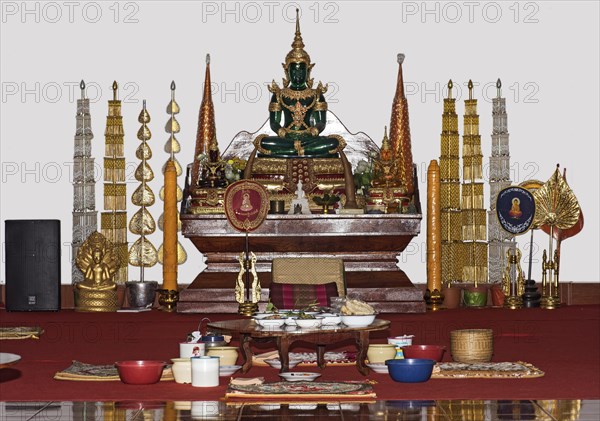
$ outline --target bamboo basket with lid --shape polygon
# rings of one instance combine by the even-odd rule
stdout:
[[[465,363],[473,363],[490,362],[493,354],[493,331],[490,329],[466,329],[451,331],[451,351],[454,361]]]

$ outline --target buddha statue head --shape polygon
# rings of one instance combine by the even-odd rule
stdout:
[[[300,30],[299,19],[299,10],[296,8],[296,30],[293,42],[291,43],[292,48],[286,56],[285,61],[282,65],[286,74],[286,79],[284,79],[284,85],[291,83],[292,88],[305,88],[308,84],[309,88],[312,84],[312,79],[310,79],[310,73],[314,65],[311,61],[309,54],[304,49],[305,43],[304,45]]]

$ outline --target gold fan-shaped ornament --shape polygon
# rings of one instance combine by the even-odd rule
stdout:
[[[179,141],[178,141],[174,135],[172,135],[169,140],[165,143],[164,150],[166,153],[171,154],[171,151],[175,154],[180,152],[181,148]]]
[[[158,220],[158,226],[161,231],[165,230],[164,229],[164,214],[161,214],[161,215]],[[177,212],[177,231],[180,232],[182,227],[181,221],[179,217],[179,212]]]
[[[175,117],[170,118],[165,126],[165,130],[170,133],[171,133],[171,127],[172,129],[172,133],[178,133],[180,130],[180,126],[178,122]]]
[[[181,202],[183,199],[183,192],[180,186],[178,184],[176,193],[177,202]],[[164,201],[164,186],[160,188],[159,195],[160,199]]]
[[[139,146],[136,151],[136,158],[140,160],[147,160],[151,158],[152,156],[152,152],[150,148],[147,144],[148,143],[142,142]]]
[[[187,258],[187,253],[179,241],[178,240],[177,247],[177,264],[180,265],[186,262]],[[163,263],[163,247],[162,244],[159,248],[158,253],[158,260],[162,265]]]
[[[129,229],[133,234],[138,235],[149,235],[155,232],[156,228],[156,224],[153,217],[145,207],[142,207],[134,214],[130,221],[129,225]]]
[[[173,161],[176,171],[177,176],[179,177],[182,173],[182,168],[180,164],[177,159],[174,158]],[[163,175],[164,174],[166,167],[167,163],[165,161],[165,164],[163,164],[162,171]]]
[[[180,108],[178,104],[175,99],[172,99],[167,106],[166,112],[168,113],[166,114],[177,114],[180,112]],[[166,131],[169,132],[169,130]]]
[[[152,243],[143,237],[140,237],[132,246],[129,251],[129,262],[132,266],[143,267],[149,267],[153,266],[157,263],[158,259],[158,254],[156,249]]]
[[[133,204],[137,206],[152,206],[155,202],[155,196],[153,192],[148,185],[142,184],[133,192],[131,199]]]
[[[560,229],[569,229],[577,223],[581,211],[579,203],[576,197],[557,167],[551,178],[532,194],[535,200],[536,210],[533,224],[536,228],[545,225],[553,226]]]
[[[154,172],[146,161],[145,161],[139,165],[136,170],[134,175],[136,180],[141,182],[143,181],[148,182],[154,179]]]

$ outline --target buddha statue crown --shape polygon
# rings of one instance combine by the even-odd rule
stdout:
[[[305,44],[304,44],[300,30],[299,17],[299,9],[296,9],[296,29],[295,33],[294,40],[291,45],[292,49],[286,56],[285,61],[282,65],[287,72],[288,68],[291,63],[305,63],[309,72],[315,64],[310,62],[311,60],[309,55],[304,49]]]

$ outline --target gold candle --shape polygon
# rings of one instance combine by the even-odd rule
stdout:
[[[171,158],[166,164],[164,175],[164,219],[163,242],[163,289],[170,290],[177,290],[177,192],[177,171],[173,160]]]
[[[441,291],[441,219],[440,196],[440,168],[436,160],[431,160],[428,169],[427,196],[427,287],[432,294],[435,290]]]

